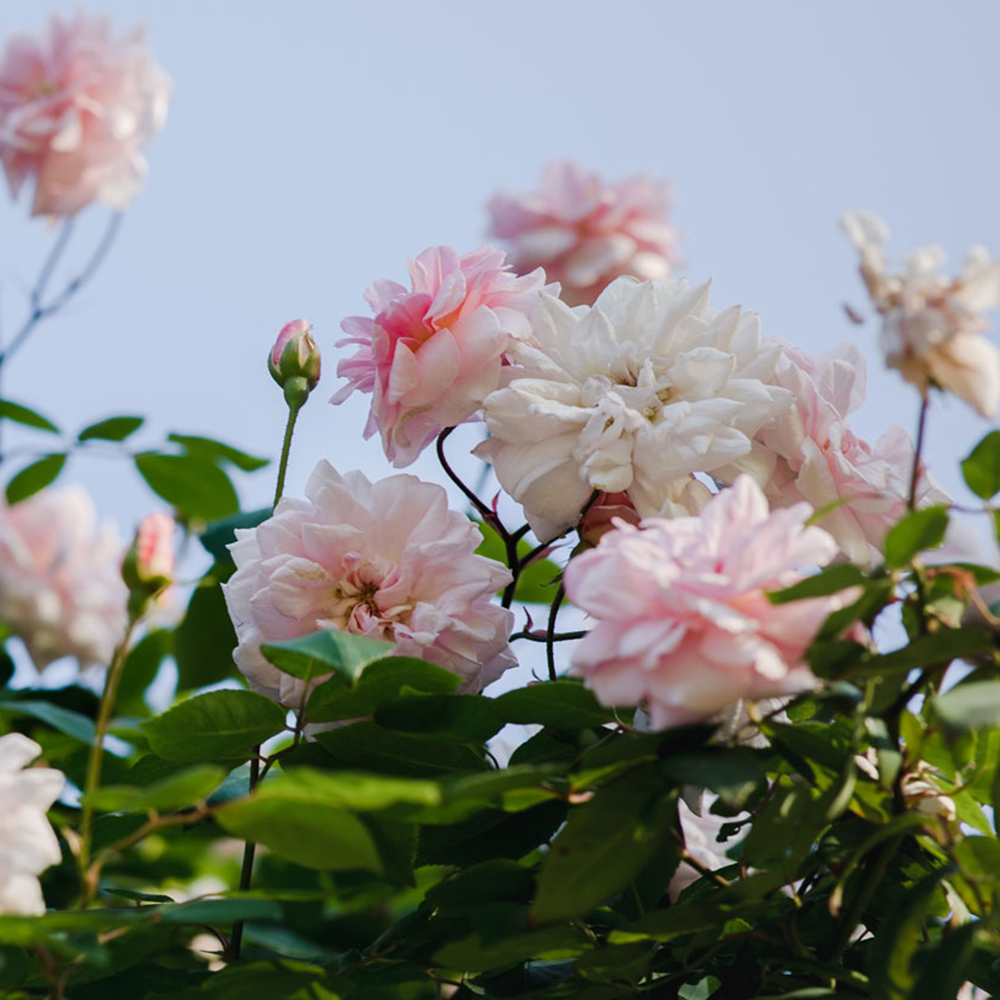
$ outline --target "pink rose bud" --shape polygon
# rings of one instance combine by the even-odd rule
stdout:
[[[286,400],[290,406],[301,406],[319,381],[321,370],[321,359],[319,349],[311,335],[311,325],[303,318],[288,323],[282,328],[270,353],[268,363],[270,372],[275,381],[284,389]]]
[[[174,574],[173,540],[175,525],[173,518],[162,512],[155,512],[145,516],[140,523],[132,546],[125,555],[122,567],[122,576],[130,590],[129,611],[135,617],[144,612],[149,602],[172,582]]]

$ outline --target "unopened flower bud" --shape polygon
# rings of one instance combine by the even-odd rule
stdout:
[[[122,566],[122,576],[130,591],[129,610],[134,618],[144,612],[149,601],[173,582],[174,570],[173,538],[175,527],[174,519],[162,512],[155,512],[145,516],[140,523],[133,544],[126,554]]]
[[[319,380],[321,371],[321,361],[319,349],[311,335],[311,326],[305,319],[298,319],[287,324],[282,328],[270,353],[268,363],[270,372],[275,381],[283,388],[286,400],[289,406],[297,407],[302,405]]]

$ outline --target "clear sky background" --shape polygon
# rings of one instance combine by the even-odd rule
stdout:
[[[367,310],[361,293],[374,278],[405,279],[405,259],[438,242],[466,252],[484,242],[487,197],[497,188],[530,189],[544,162],[568,155],[614,179],[640,172],[671,180],[686,275],[694,282],[714,277],[713,305],[739,304],[760,312],[766,330],[814,351],[856,338],[870,356],[869,400],[853,425],[872,439],[894,422],[914,431],[917,397],[876,355],[874,327],[854,328],[843,315],[842,302],[866,306],[853,250],[837,230],[837,216],[849,206],[876,209],[892,228],[894,254],[939,241],[957,268],[968,245],[978,242],[1000,253],[1000,202],[997,195],[1000,7],[987,2],[684,2],[565,0],[471,3],[92,0],[87,11],[108,13],[121,30],[144,21],[152,49],[175,83],[167,127],[148,150],[150,180],[127,214],[118,243],[96,279],[60,316],[46,323],[5,374],[5,395],[37,406],[70,429],[116,413],[145,413],[150,425],[135,442],[154,446],[170,429],[212,435],[258,453],[276,455],[283,429],[284,403],[266,371],[265,356],[283,322],[308,317],[324,354],[324,379],[302,416],[287,485],[298,493],[318,458],[379,477],[389,471],[377,441],[361,440],[368,396],[332,408],[340,319]],[[26,313],[26,296],[56,231],[28,216],[29,201],[0,198],[0,313],[7,338]],[[84,482],[126,535],[155,501],[126,464],[80,456],[62,478]],[[932,414],[928,454],[935,477],[962,499],[956,464],[988,427],[963,402],[937,398]],[[73,11],[75,1],[0,0],[0,35],[40,31],[49,10]],[[240,482],[246,508],[269,503],[273,477],[270,469]],[[86,210],[73,251],[78,262],[97,238],[107,209]],[[410,471],[438,480],[437,464],[426,454]]]

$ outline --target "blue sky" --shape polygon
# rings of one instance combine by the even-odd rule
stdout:
[[[1000,7],[983,2],[694,3],[569,0],[497,3],[181,2],[177,0],[105,0],[86,9],[109,14],[121,30],[144,21],[151,47],[175,81],[175,96],[166,128],[149,149],[150,183],[128,212],[117,246],[96,280],[62,315],[46,324],[5,373],[5,392],[35,404],[72,429],[113,413],[146,413],[150,445],[172,430],[207,433],[265,455],[277,453],[284,405],[264,366],[266,352],[282,323],[301,315],[311,320],[324,353],[325,377],[302,417],[288,487],[299,492],[318,458],[379,477],[389,470],[376,441],[362,442],[367,397],[332,408],[340,319],[366,310],[361,292],[376,277],[404,278],[406,257],[438,242],[469,251],[483,242],[486,200],[497,187],[529,188],[546,160],[569,155],[613,178],[640,172],[671,179],[687,274],[695,282],[713,276],[715,306],[742,305],[760,312],[766,330],[815,351],[855,337],[871,357],[869,399],[854,428],[871,438],[896,421],[913,431],[916,397],[875,355],[873,327],[851,327],[840,304],[865,305],[853,251],[836,228],[838,213],[854,205],[874,209],[888,220],[898,253],[929,242],[942,242],[955,264],[974,241],[1000,253],[1000,207],[997,188]],[[28,204],[0,198],[0,311],[7,336],[25,312],[25,297],[55,232],[43,221],[27,219]],[[961,498],[956,462],[988,427],[958,400],[937,400],[932,415],[928,453],[935,476]],[[124,464],[80,457],[65,478],[84,482],[125,531],[155,502]],[[38,31],[49,8],[70,12],[76,3],[2,0],[0,34]],[[273,484],[267,471],[242,484],[247,507],[266,504]],[[90,208],[81,220],[80,253],[103,224],[104,208]],[[410,471],[438,479],[435,462],[427,455]]]

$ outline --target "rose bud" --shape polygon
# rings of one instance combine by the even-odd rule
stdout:
[[[290,406],[301,406],[319,381],[321,370],[321,361],[319,349],[311,335],[311,325],[303,318],[288,323],[282,328],[270,353],[268,362],[269,370],[273,378],[284,390],[286,400]]]

